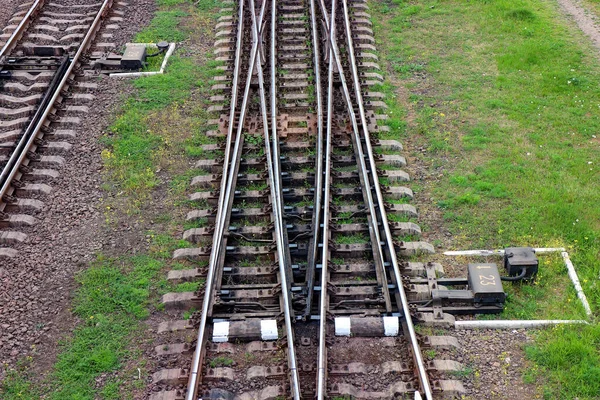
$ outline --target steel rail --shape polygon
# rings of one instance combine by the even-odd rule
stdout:
[[[3,47],[0,51],[0,59],[5,55],[7,51],[11,49],[15,41],[19,40],[21,36],[28,26],[31,21],[31,19],[35,12],[45,4],[45,0],[35,0],[15,30],[11,35]]]
[[[394,276],[396,281],[396,286],[401,298],[402,310],[409,335],[414,358],[417,366],[419,377],[423,391],[427,400],[433,399],[429,380],[412,320],[409,305],[403,285],[394,244],[385,209],[385,206],[379,182],[376,175],[376,166],[367,125],[355,56],[351,29],[348,10],[347,0],[342,0],[344,12],[344,18],[348,48],[355,90],[355,95],[357,100],[366,147],[373,179],[373,185],[375,189],[382,224],[386,238],[386,242],[392,263]]]
[[[347,84],[335,35],[329,34],[328,39],[334,54],[336,64],[342,85],[345,98],[353,129],[353,140],[356,160],[360,166],[359,171],[359,175],[361,179],[363,195],[365,196],[370,218],[369,231],[376,267],[376,271],[381,290],[383,290],[387,313],[392,311],[385,267],[385,263],[378,224],[378,219],[371,191],[367,185],[369,185],[369,172],[366,166],[365,160],[364,151],[361,145],[361,140],[358,126],[349,90]],[[320,0],[321,10],[325,18],[326,29],[331,31],[324,0]],[[372,174],[377,173],[374,170]]]
[[[244,19],[244,0],[239,1],[238,20],[238,28],[236,43],[236,49],[234,65],[232,88],[229,122],[227,136],[224,164],[222,175],[222,177],[227,176],[229,165],[229,161],[231,153],[231,140],[233,137],[233,133],[235,125],[235,117],[239,84],[240,67],[241,59],[243,33]],[[224,181],[222,178],[221,193],[224,194]]]
[[[329,251],[328,243],[329,237],[330,191],[330,185],[326,183],[324,193],[322,242],[321,263],[322,263],[321,274],[320,308],[319,313],[319,346],[317,364],[317,400],[323,400],[326,394],[327,370],[326,323],[327,318],[328,300],[327,282]],[[325,171],[324,180],[328,183],[330,179],[332,161],[331,157],[332,149],[332,145],[331,141],[332,135],[333,101],[333,65],[332,48],[330,45],[329,56],[328,80],[327,116],[325,160]],[[331,27],[329,34],[332,37],[335,33],[335,16],[336,0],[332,0]]]
[[[56,89],[44,112],[35,126],[27,136],[22,136],[17,146],[17,151],[13,152],[6,165],[11,167],[2,171],[3,179],[2,185],[0,188],[0,205],[2,198],[6,195],[8,190],[11,186],[11,181],[19,171],[19,167],[27,157],[28,153],[32,147],[49,114],[53,111],[58,98],[62,96],[62,92],[68,87],[68,82],[74,69],[78,64],[79,59],[83,53],[89,46],[99,27],[99,23],[104,14],[113,5],[113,0],[104,0],[104,1],[76,53],[73,57],[68,68]]]
[[[273,165],[276,189],[275,193],[278,197],[281,216],[281,226],[282,234],[281,239],[286,245],[284,249],[285,272],[286,282],[285,290],[290,291],[293,280],[293,276],[291,264],[291,257],[288,244],[289,242],[287,228],[283,221],[284,215],[283,208],[284,206],[281,161],[280,157],[279,136],[277,130],[277,75],[276,71],[277,63],[277,31],[276,27],[277,15],[277,9],[275,0],[272,0],[271,15],[270,65],[271,79],[270,107],[272,148],[273,154]],[[294,311],[290,301],[287,306],[291,314],[291,318],[294,319]],[[267,2],[264,0],[263,5]]]
[[[273,134],[273,147],[271,147],[267,111],[267,104],[264,85],[263,69],[260,60],[256,60],[264,131],[265,139],[265,153],[267,157],[268,174],[271,188],[272,206],[274,219],[275,237],[282,290],[284,314],[284,320],[286,332],[288,349],[288,368],[290,376],[291,392],[294,400],[300,400],[300,385],[294,341],[294,333],[292,327],[292,314],[286,264],[288,263],[286,255],[286,241],[284,236],[283,211],[283,201],[281,190],[281,176],[279,164],[278,143],[276,124],[276,78],[274,74],[276,70],[276,50],[275,45],[276,35],[276,6],[273,0],[271,12],[271,52],[270,56],[271,76],[271,89],[270,93],[271,119]],[[258,26],[254,11],[252,15],[253,23],[253,35],[255,40],[259,40]],[[254,10],[254,0],[249,0],[251,9]]]
[[[56,71],[48,87],[49,88],[41,100],[33,116],[27,126],[22,137],[21,137],[16,146],[9,159],[0,173],[0,197],[1,199],[10,186],[10,182],[8,178],[15,165],[17,165],[18,159],[27,143],[29,137],[35,128],[35,126],[39,123],[44,112],[48,106],[55,91],[66,72],[71,61],[68,56],[65,57]]]
[[[314,291],[314,281],[316,273],[316,264],[318,249],[318,244],[321,221],[323,186],[323,109],[321,88],[320,55],[318,29],[316,19],[316,13],[315,0],[310,0],[310,6],[314,65],[315,81],[315,88],[317,105],[316,109],[317,113],[317,142],[315,184],[315,190],[313,214],[313,221],[312,240],[309,249],[306,273],[306,285],[307,289],[306,300],[306,306],[303,318],[307,319],[310,314],[312,306],[312,299]]]
[[[232,88],[229,122],[226,140],[226,146],[224,154],[224,158],[219,200],[217,204],[223,204],[226,185],[225,177],[229,174],[228,173],[231,155],[231,149],[234,132],[235,122],[235,116],[237,104],[237,99],[239,87],[239,82],[241,55],[242,48],[244,13],[244,2],[243,0],[239,2],[238,16],[238,20],[236,44],[236,50],[234,64]],[[220,207],[218,207],[215,219],[217,222],[221,220],[221,215],[224,210]]]
[[[218,267],[217,263],[223,250],[225,227],[227,222],[228,210],[233,201],[233,188],[237,179],[237,166],[240,160],[243,137],[243,124],[247,108],[252,76],[256,61],[258,50],[258,40],[254,40],[251,51],[250,60],[246,82],[232,156],[230,163],[232,167],[228,169],[228,174],[222,176],[221,192],[218,205],[217,217],[213,239],[213,249],[210,255],[207,276],[205,283],[205,290],[198,332],[198,340],[192,363],[186,396],[186,400],[196,400],[204,354],[206,338],[206,328],[208,320],[208,315],[212,301],[213,288]],[[243,19],[243,13],[240,11],[240,18]],[[237,98],[232,98],[232,102],[236,102]],[[239,7],[243,7],[243,0],[242,0]],[[230,120],[230,124],[235,122]],[[228,137],[228,141],[232,138]]]

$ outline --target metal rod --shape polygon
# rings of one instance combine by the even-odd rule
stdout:
[[[227,222],[227,215],[225,211],[233,201],[233,187],[237,177],[237,172],[234,166],[238,164],[241,153],[241,145],[243,137],[243,123],[247,109],[250,87],[258,51],[258,41],[254,40],[252,48],[245,89],[243,97],[240,115],[231,162],[232,168],[228,168],[228,175],[223,175],[221,188],[226,187],[221,191],[213,240],[213,250],[210,255],[200,322],[198,330],[198,339],[188,382],[188,390],[186,394],[186,400],[192,400],[196,399],[206,340],[206,326],[212,300],[212,295],[217,267],[217,262],[224,247],[224,228]],[[242,29],[243,10],[240,14],[239,28]],[[232,102],[236,102],[238,98],[232,98]],[[242,0],[239,7],[243,7],[243,0]],[[227,141],[232,140],[228,135]],[[230,124],[235,123],[231,119]]]
[[[317,400],[322,400],[326,397],[327,365],[326,328],[328,301],[328,293],[327,288],[328,270],[329,248],[328,246],[329,232],[330,194],[330,185],[326,184],[324,189],[323,214],[322,248],[321,259],[322,266],[321,271],[321,282],[319,320],[319,346],[317,364]],[[325,174],[324,178],[325,182],[329,182],[331,173],[332,133],[333,95],[333,64],[332,49],[330,45],[328,76],[327,120],[325,159]],[[335,35],[335,14],[336,0],[332,0],[332,11],[330,35]]]
[[[386,238],[386,244],[389,251],[397,288],[400,295],[402,305],[402,309],[410,339],[414,359],[417,366],[420,381],[427,400],[431,400],[433,398],[429,380],[412,320],[408,301],[402,283],[402,279],[392,236],[389,226],[382,194],[379,182],[376,176],[376,167],[363,105],[363,101],[362,96],[355,57],[348,10],[347,0],[342,0],[344,11],[344,19],[348,44],[348,50],[354,83],[355,93],[357,99],[366,148],[370,166],[373,176],[373,185],[375,189],[382,224]]]
[[[320,54],[318,33],[318,29],[316,19],[316,13],[315,0],[310,0],[311,25],[312,31],[312,39],[314,60],[315,86],[317,106],[317,141],[316,162],[315,185],[315,193],[314,202],[312,239],[309,249],[306,276],[307,295],[306,298],[306,306],[303,318],[307,318],[310,314],[312,306],[312,299],[314,291],[314,282],[316,271],[316,262],[318,250],[318,244],[321,221],[323,186],[323,109],[321,88],[320,67]]]
[[[281,281],[284,313],[284,320],[287,338],[288,352],[288,367],[290,376],[291,392],[294,400],[300,400],[300,385],[294,343],[294,333],[292,327],[291,309],[286,270],[286,264],[284,232],[281,190],[278,183],[277,166],[280,158],[274,158],[278,151],[275,147],[271,148],[267,112],[267,103],[265,94],[263,73],[262,66],[258,58],[256,68],[257,68],[265,142],[265,147],[273,207],[274,225],[279,268]],[[271,111],[273,134],[277,135],[276,124],[276,78],[274,74],[275,70],[275,41],[276,7],[274,1],[272,5],[271,22]],[[258,41],[259,36],[255,13],[252,11],[253,31],[254,39]],[[250,0],[250,9],[254,11],[254,0]],[[277,146],[276,138],[272,138]]]
[[[369,172],[366,165],[364,151],[361,145],[361,140],[358,126],[349,90],[346,81],[337,43],[334,35],[329,35],[329,41],[332,48],[340,78],[353,129],[353,141],[355,153],[355,157],[359,165],[359,173],[362,185],[362,190],[363,194],[366,198],[366,204],[369,211],[368,217],[369,221],[369,233],[371,240],[374,259],[376,266],[376,270],[379,286],[384,294],[385,303],[387,313],[392,311],[391,301],[387,284],[387,278],[385,268],[385,264],[378,223],[378,218],[370,188]],[[323,0],[320,0],[321,10],[325,18],[326,28],[330,30],[330,25],[327,19],[327,12]],[[376,175],[376,169],[372,169],[372,175]]]
[[[108,8],[112,6],[113,0],[105,0],[99,10],[80,46],[70,62],[69,66],[54,93],[38,122],[29,135],[22,137],[17,148],[22,150],[20,152],[14,151],[7,165],[12,165],[12,167],[2,172],[3,180],[0,190],[0,201],[7,192],[12,180],[19,170],[18,168],[26,157],[28,152],[32,146],[39,132],[46,120],[58,98],[61,94],[81,56],[87,49],[95,33],[103,14]]]

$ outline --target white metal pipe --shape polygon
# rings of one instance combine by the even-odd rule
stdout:
[[[455,329],[460,330],[483,329],[532,329],[563,324],[588,324],[588,322],[583,320],[464,320],[462,321],[455,321],[454,325]]]
[[[571,261],[567,252],[563,251],[561,254],[567,268],[569,277],[573,283],[574,287],[588,317],[592,317],[592,312],[589,304],[581,286],[578,276],[574,267]]]
[[[533,248],[534,252],[537,254],[560,252],[568,272],[568,274],[571,280],[584,309],[588,317],[592,317],[593,314],[586,296],[581,285],[575,268],[569,257],[569,255],[564,248]],[[503,249],[497,249],[495,250],[472,250],[450,251],[444,252],[445,255],[454,256],[503,256],[505,252]]]
[[[442,254],[452,256],[504,256],[504,249],[490,250],[480,249],[478,250],[465,250],[451,251],[447,251]],[[532,248],[536,254],[558,252],[564,252],[566,248]]]
[[[169,48],[165,55],[159,71],[132,72],[128,73],[113,73],[109,74],[109,77],[114,78],[128,78],[143,77],[152,76],[160,74],[164,74],[164,73],[168,60],[173,53],[175,49],[176,45],[175,43],[170,43]],[[152,45],[157,46],[154,44],[138,44],[141,45]]]

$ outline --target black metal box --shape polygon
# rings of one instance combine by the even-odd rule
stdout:
[[[126,47],[126,48],[122,58],[121,59],[121,67],[125,69],[135,70],[143,68],[145,62],[146,56],[146,45],[130,45]]]
[[[504,266],[509,276],[517,276],[521,274],[524,267],[525,271],[524,278],[530,278],[537,274],[539,263],[533,248],[529,247],[517,247],[513,248],[506,248],[504,258]]]
[[[470,290],[473,292],[473,298],[475,303],[504,303],[506,296],[503,289],[499,272],[496,264],[492,263],[474,263],[472,264],[468,264],[468,282]]]

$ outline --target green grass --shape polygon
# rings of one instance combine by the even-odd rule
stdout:
[[[203,153],[199,145],[213,142],[201,132],[200,127],[206,123],[206,94],[210,88],[211,80],[218,72],[215,68],[220,63],[210,60],[200,63],[190,58],[180,57],[177,50],[170,59],[164,74],[136,79],[131,84],[136,90],[136,95],[129,98],[122,107],[116,120],[109,128],[109,132],[101,139],[105,147],[102,153],[108,179],[116,186],[128,194],[135,194],[142,198],[161,182],[157,173],[164,169],[181,171],[183,162],[181,157],[171,157],[172,153],[182,149],[191,154]],[[217,13],[201,12],[194,9],[188,1],[165,1],[165,8],[157,13],[155,18],[148,28],[138,34],[136,38],[137,42],[156,42],[160,40],[181,41],[189,35],[200,35],[214,23]],[[200,101],[196,100],[192,106],[185,107],[186,102],[196,90],[205,94]],[[197,22],[198,30],[193,32],[186,27]],[[183,23],[185,17],[194,22]],[[178,3],[180,8],[173,8]]]
[[[214,368],[217,367],[228,367],[234,364],[234,360],[230,358],[221,356],[214,358],[211,360],[209,362],[210,367]]]
[[[130,350],[136,337],[144,326],[141,322],[148,317],[152,284],[163,264],[161,260],[146,256],[138,256],[115,259],[99,256],[88,269],[77,276],[78,287],[73,304],[73,312],[81,321],[70,337],[60,343],[60,351],[50,379],[50,383],[42,389],[28,382],[26,370],[20,373],[12,372],[0,388],[0,397],[7,400],[27,398],[37,398],[43,395],[50,399],[92,399],[102,394],[103,398],[119,398],[118,384],[113,381],[98,389],[94,381],[99,375],[119,370],[123,368],[129,356],[136,355]]]
[[[558,254],[540,256],[540,271],[534,283],[520,283],[505,285],[505,290],[508,295],[504,313],[500,317],[507,319],[586,319],[586,314],[566,273],[566,268],[562,259]]]
[[[570,327],[560,326],[537,333],[536,344],[527,346],[525,350],[527,357],[535,362],[535,367],[525,372],[525,379],[534,382],[539,379],[546,381],[546,385],[543,393],[545,399],[597,399],[600,392],[600,355],[598,351],[600,344],[600,326],[596,325]]]
[[[181,18],[189,15],[188,13],[180,9],[173,10],[166,10],[158,11],[148,27],[136,35],[135,42],[142,43],[157,43],[158,41],[179,42],[185,39],[188,35],[181,28],[179,23]],[[175,3],[176,1],[181,4],[186,2],[174,0],[166,1],[162,0],[166,3]]]
[[[449,374],[456,377],[460,379],[463,378],[468,378],[474,374],[474,369],[469,366],[465,366],[461,369],[456,371],[453,371],[449,372]]]
[[[370,239],[367,235],[361,233],[357,233],[355,234],[347,234],[337,235],[335,238],[335,242],[338,244],[364,244],[368,243]]]
[[[600,0],[583,0],[582,2],[586,9],[592,13],[596,18],[600,15]]]
[[[0,393],[3,399],[11,400],[15,399],[24,400],[30,400],[39,399],[38,391],[30,381],[29,381],[26,368],[22,367],[18,367],[18,369],[12,369],[7,371],[7,375],[2,383],[0,383]]]
[[[501,248],[509,246],[566,247],[569,251],[593,310],[597,314],[600,303],[599,279],[600,263],[597,256],[600,252],[600,182],[597,169],[600,123],[600,68],[596,51],[574,24],[566,25],[556,3],[527,0],[465,1],[460,0],[415,2],[396,0],[389,2],[370,2],[381,61],[390,82],[404,90],[387,91],[388,98],[396,96],[409,123],[394,138],[406,138],[408,151],[422,146],[428,152],[415,155],[436,179],[425,183],[417,194],[433,201],[442,217],[439,237],[431,231],[432,239],[440,239],[443,231],[452,232],[452,246],[456,248]],[[528,356],[540,370],[542,366],[547,383],[541,382],[546,398],[592,398],[598,395],[596,372],[600,366],[598,358],[588,358],[573,372],[590,378],[579,381],[580,385],[557,384],[569,376],[561,368],[568,363],[568,355],[597,341],[600,333],[595,325],[589,328],[569,327],[538,335],[535,346],[543,353],[559,342],[565,350],[554,354],[555,362],[546,364],[544,358],[528,351]],[[582,318],[582,312],[560,260],[551,260],[549,265],[541,264],[541,276],[536,285],[506,285],[509,296],[506,311],[500,318]]]
[[[8,372],[0,387],[0,398],[4,400],[29,399],[130,399],[139,396],[141,389],[145,388],[148,376],[142,350],[148,327],[144,321],[153,310],[160,309],[159,296],[167,290],[185,291],[197,289],[199,283],[170,284],[162,278],[169,267],[180,269],[200,266],[170,260],[174,249],[192,245],[173,238],[176,206],[168,213],[156,214],[153,219],[157,231],[136,231],[148,244],[148,252],[107,256],[101,255],[76,277],[77,285],[71,310],[79,322],[72,332],[61,341],[56,363],[45,377],[30,376],[28,360]],[[112,204],[104,206],[107,227],[119,226],[121,217],[129,214],[131,202],[140,209],[149,207],[139,199],[149,199],[152,190],[160,186],[168,193],[160,192],[161,200],[170,206],[184,196],[184,182],[189,183],[189,164],[185,154],[187,148],[209,143],[200,127],[206,122],[205,95],[210,87],[217,63],[203,59],[191,59],[175,54],[169,63],[166,74],[130,81],[136,93],[125,100],[115,120],[102,140],[105,147],[102,153],[106,174],[102,189],[112,192],[106,197],[119,199]],[[219,2],[202,0],[196,8],[191,1],[175,0],[157,0],[159,10],[149,27],[136,37],[136,41],[176,40],[206,38],[219,14],[215,8]],[[135,214],[142,226],[147,226],[139,211]],[[189,101],[195,92],[201,98]],[[139,367],[142,379],[137,379]]]

